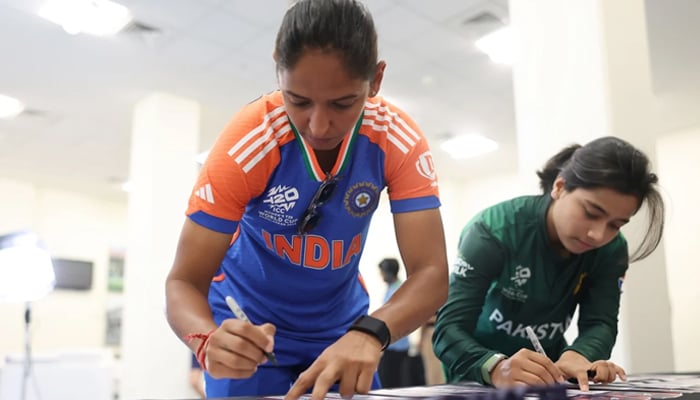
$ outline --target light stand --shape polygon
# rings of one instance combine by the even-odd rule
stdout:
[[[24,321],[25,335],[23,369],[20,400],[25,400],[27,396],[27,386],[32,370],[30,326],[31,318],[31,302],[47,295],[54,287],[55,277],[51,258],[36,234],[26,231],[22,231],[0,236],[0,302],[25,302]]]
[[[25,351],[23,365],[24,363],[22,379],[21,395],[20,399],[25,400],[27,397],[27,386],[31,373],[32,369],[31,356],[31,340],[30,331],[31,309],[31,302],[27,301],[25,304],[25,311],[24,315],[25,327],[25,344],[24,349]]]

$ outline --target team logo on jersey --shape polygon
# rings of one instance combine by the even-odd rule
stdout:
[[[268,190],[262,202],[269,208],[259,210],[259,216],[264,219],[282,226],[294,226],[298,220],[287,213],[294,208],[299,198],[299,191],[294,187],[283,185],[277,185]]]
[[[364,217],[373,211],[377,206],[379,198],[379,190],[377,186],[370,182],[359,182],[350,187],[345,194],[344,201],[345,208],[353,217]]]
[[[416,162],[416,168],[420,175],[430,180],[436,180],[436,174],[434,162],[432,155],[429,150],[418,156],[418,160]]]

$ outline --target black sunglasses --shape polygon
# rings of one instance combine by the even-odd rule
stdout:
[[[317,226],[321,216],[319,209],[325,202],[329,200],[335,189],[340,178],[337,176],[332,176],[329,174],[321,184],[314,195],[311,202],[302,216],[297,226],[297,233],[301,235],[306,234]]]

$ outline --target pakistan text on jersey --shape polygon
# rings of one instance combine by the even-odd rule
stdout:
[[[496,330],[501,330],[513,337],[517,337],[528,338],[524,327],[528,326],[518,322],[517,325],[511,320],[505,320],[503,315],[498,309],[494,309],[489,317],[489,321],[496,325]],[[569,326],[572,320],[571,317],[567,317],[565,321],[559,322],[547,322],[539,324],[534,324],[530,325],[536,333],[539,339],[553,339],[558,336],[563,334]]]
[[[353,257],[358,257],[362,248],[362,234],[358,234],[351,239],[349,243],[344,240],[328,240],[321,236],[311,234],[303,235],[293,235],[290,242],[285,235],[277,234],[273,235],[262,229],[262,235],[267,247],[280,257],[293,264],[308,268],[320,270],[330,267],[334,269],[340,269],[351,263]]]

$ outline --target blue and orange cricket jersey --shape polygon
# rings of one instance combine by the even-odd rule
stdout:
[[[319,209],[321,216],[317,225],[305,235],[297,234],[297,225],[326,175],[319,165],[313,151],[296,132],[285,111],[280,91],[262,97],[243,108],[223,131],[210,153],[190,198],[187,214],[195,223],[216,231],[235,234],[211,288],[209,299],[217,323],[232,317],[224,301],[226,294],[235,297],[255,324],[270,322],[277,326],[277,335],[304,340],[336,340],[354,320],[367,312],[369,301],[359,273],[359,261],[365,242],[371,217],[377,206],[381,190],[387,188],[393,214],[439,207],[437,180],[430,150],[422,133],[409,117],[380,97],[367,99],[364,111],[353,132],[344,139],[335,165],[330,173],[337,178],[337,185],[330,197]]]

